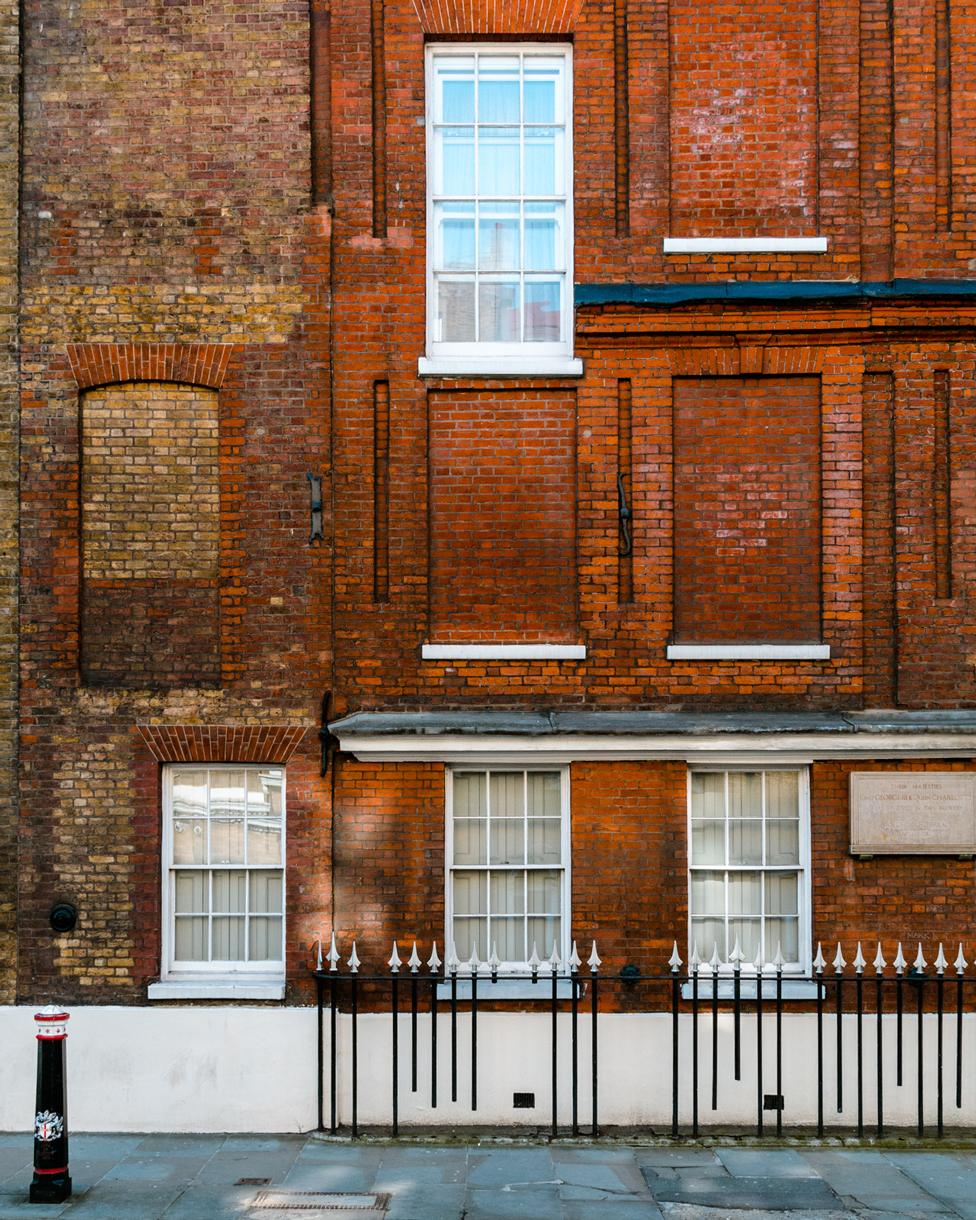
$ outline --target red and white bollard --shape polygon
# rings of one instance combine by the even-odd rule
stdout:
[[[66,1103],[65,1046],[69,1014],[52,1004],[35,1014],[38,1047],[37,1064],[36,1109],[34,1124],[34,1172],[29,1194],[29,1202],[47,1204],[64,1202],[71,1194],[72,1186],[68,1165],[68,1137]]]

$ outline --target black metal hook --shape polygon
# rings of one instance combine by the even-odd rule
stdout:
[[[631,523],[632,517],[632,512],[628,504],[624,482],[623,475],[618,473],[617,478],[618,502],[618,514],[622,539],[619,554],[627,557],[632,551]]]

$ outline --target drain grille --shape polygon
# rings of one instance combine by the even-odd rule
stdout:
[[[367,1193],[268,1190],[260,1192],[249,1206],[253,1210],[278,1211],[294,1211],[299,1210],[331,1214],[333,1220],[339,1220],[339,1216],[353,1220],[372,1220],[385,1217],[390,1201],[389,1194]]]

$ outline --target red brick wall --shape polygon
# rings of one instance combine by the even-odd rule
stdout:
[[[575,395],[523,392],[515,395],[437,393],[430,396],[430,523],[431,639],[437,641],[522,641],[576,642],[575,488]]]
[[[817,225],[817,4],[812,0],[782,5],[703,5],[697,0],[677,0],[670,5],[671,74],[671,234],[677,236],[814,235]]]
[[[675,639],[681,641],[817,641],[820,637],[820,386],[817,378],[679,378],[674,384]]]

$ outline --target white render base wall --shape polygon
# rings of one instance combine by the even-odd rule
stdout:
[[[79,1006],[71,1010],[67,1048],[69,1127],[73,1131],[292,1132],[312,1130],[316,1123],[315,1053],[316,1015],[314,1008],[229,1007],[147,1008]],[[550,1123],[550,1015],[478,1012],[478,1111],[470,1105],[470,1016],[458,1015],[458,1102],[450,1102],[450,1012],[442,1007],[438,1021],[438,1108],[430,1107],[430,1017],[419,1017],[418,1093],[410,1092],[410,1016],[400,1015],[399,1119],[402,1126],[544,1126]],[[599,1119],[601,1126],[651,1126],[666,1134],[671,1121],[671,1016],[664,1014],[602,1014],[599,1019]],[[732,1014],[720,1013],[718,1111],[711,1111],[711,1015],[704,1010],[699,1021],[699,1123],[754,1129],[756,1118],[756,1024],[754,1012],[742,1013],[741,1082],[732,1081]],[[28,1131],[33,1115],[36,1055],[32,1007],[0,1007],[0,1130]],[[813,1126],[817,1118],[816,1015],[786,1013],[783,1022],[784,1127]],[[371,1013],[359,1018],[359,1122],[365,1126],[387,1126],[391,1120],[390,1017]],[[884,1016],[885,1124],[913,1128],[917,1117],[916,1019],[906,1015],[903,1025],[903,1086],[895,1085],[896,1026],[893,1014]],[[976,1014],[963,1017],[963,1109],[955,1109],[955,1017],[944,1019],[944,1119],[947,1126],[976,1126]],[[826,1125],[853,1127],[857,1120],[857,1052],[855,1016],[844,1017],[844,1107],[839,1114],[835,1103],[835,1018],[824,1015],[824,1113]],[[867,1129],[876,1122],[876,1020],[866,1016],[863,1025],[863,1098]],[[924,1017],[925,1122],[933,1127],[936,1120],[936,1017]],[[344,1127],[351,1121],[350,1017],[339,1016],[339,1116]],[[559,1016],[559,1123],[571,1120],[570,1023],[568,1014]],[[589,1016],[579,1014],[579,1118],[584,1128],[590,1113]],[[681,1015],[681,1124],[691,1121],[691,1017]],[[775,1093],[775,1029],[772,1011],[765,1016],[763,1093]],[[513,1110],[515,1092],[535,1092],[536,1108]],[[326,1013],[326,1122],[329,1116],[328,1017]],[[776,1114],[765,1114],[771,1130]]]

